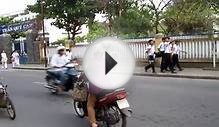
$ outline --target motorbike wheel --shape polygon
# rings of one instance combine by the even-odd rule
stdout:
[[[80,118],[84,118],[85,116],[85,112],[83,106],[83,102],[75,101],[73,103],[73,107],[76,113]]]
[[[11,120],[14,120],[16,117],[16,111],[14,106],[11,100],[9,99],[11,98],[7,98],[7,104],[6,102],[7,106],[7,111]]]
[[[58,90],[54,88],[55,89],[50,88],[49,91],[53,94],[58,94]],[[47,81],[49,86],[54,86],[54,80],[50,79]]]
[[[120,122],[119,120],[116,124],[112,125],[108,125],[108,127],[126,127],[127,125],[127,117],[123,114],[121,113],[119,109],[118,110],[120,114]]]

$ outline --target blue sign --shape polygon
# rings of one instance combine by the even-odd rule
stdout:
[[[0,26],[0,34],[8,33],[13,32],[25,31],[29,29],[33,28],[34,24],[34,22],[32,21],[27,21],[29,22],[18,23],[20,24],[5,25]]]

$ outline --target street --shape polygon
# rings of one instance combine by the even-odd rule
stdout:
[[[140,77],[134,76],[128,83],[126,87],[129,93],[128,99],[133,109],[133,117],[128,119],[128,127],[219,127],[219,80],[204,80],[172,78],[150,77]],[[10,70],[0,71],[1,80],[8,85],[8,91],[15,105],[17,117],[13,122],[8,117],[6,111],[0,109],[0,126],[3,127],[88,127],[87,121],[85,119],[81,119],[76,116],[72,107],[70,96],[68,94],[52,95],[43,86],[45,73],[44,71],[14,70]]]

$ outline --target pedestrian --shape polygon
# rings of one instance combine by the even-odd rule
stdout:
[[[164,52],[165,50],[165,39],[167,38],[163,37],[162,40],[163,41],[159,44],[158,49],[159,53],[161,56],[161,60],[160,71],[163,72],[164,72],[165,66]]]
[[[147,53],[148,59],[148,63],[150,63],[146,66],[145,67],[145,71],[146,73],[148,69],[151,68],[152,68],[152,72],[155,73],[156,73],[155,70],[155,64],[154,66],[155,60],[155,41],[153,40],[149,40],[148,43],[145,53]]]
[[[8,61],[7,55],[4,50],[3,50],[1,54],[2,69],[3,68],[7,69],[8,68],[7,65],[7,59]]]
[[[66,55],[68,60],[71,61],[72,59],[72,53],[70,49],[66,49]]]
[[[167,37],[165,39],[165,52],[164,52],[165,66],[164,68],[166,71],[171,71],[172,73],[176,73],[172,67],[173,67],[172,64],[172,51],[173,45],[171,41],[170,43],[170,39],[171,38]],[[168,69],[169,67],[169,70]]]
[[[20,64],[19,57],[20,57],[18,52],[17,51],[16,49],[14,52],[13,50],[12,57],[12,67],[19,66],[20,66]]]
[[[176,65],[180,72],[181,71],[183,70],[180,65],[179,62],[179,53],[182,52],[186,53],[184,50],[183,52],[179,45],[180,41],[179,40],[175,40],[173,46],[173,54],[172,59],[173,63],[172,64],[172,68],[175,68]]]

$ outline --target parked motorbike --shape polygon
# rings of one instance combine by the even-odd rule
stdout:
[[[132,112],[129,104],[126,98],[127,98],[127,92],[124,90],[126,89],[118,89],[100,98],[96,103],[95,108],[96,114],[96,118],[98,122],[98,127],[126,127],[127,121],[127,117],[131,117]],[[86,116],[87,112],[87,102],[75,101],[73,103],[73,107],[77,115],[82,118]],[[86,85],[86,83],[83,84]]]
[[[49,89],[50,92],[54,94],[58,94],[58,85],[60,85],[58,78],[59,80],[59,78],[57,74],[57,72],[62,71],[63,71],[66,76],[65,79],[65,84],[63,84],[65,87],[64,91],[67,92],[72,89],[74,84],[77,80],[80,74],[77,69],[78,64],[74,62],[70,62],[68,63],[64,66],[60,68],[52,68],[48,69],[46,73],[47,73],[46,77],[45,78],[47,83],[48,84],[43,86],[48,89]]]
[[[5,109],[6,109],[11,120],[14,120],[16,117],[16,113],[15,108],[11,100],[8,95],[7,89],[7,85],[3,85],[0,81],[0,108]]]

